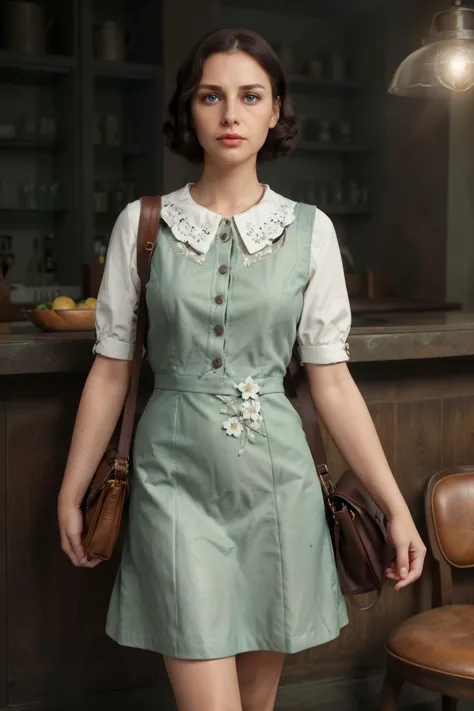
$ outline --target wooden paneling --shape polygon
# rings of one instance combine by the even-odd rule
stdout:
[[[352,372],[366,400],[390,465],[413,514],[422,536],[427,542],[424,520],[424,495],[427,482],[435,472],[445,467],[474,462],[474,364],[470,361],[453,359],[368,366],[362,364],[352,366]],[[287,658],[284,675],[286,681],[313,675],[320,677],[345,675],[379,667],[384,664],[383,644],[394,627],[405,618],[431,606],[433,576],[437,571],[432,559],[428,557],[422,579],[418,584],[396,594],[388,583],[380,602],[370,612],[360,612],[349,606],[350,625],[344,629],[338,639],[326,645]],[[474,602],[474,572],[466,571],[456,576],[456,598],[461,602]],[[326,432],[325,436],[330,469],[336,479],[346,465]]]
[[[136,687],[147,687],[151,698],[156,698],[156,685],[169,700],[169,689],[159,655],[123,648],[106,638],[103,625],[118,560],[103,564],[94,570],[76,570],[60,550],[56,518],[56,499],[63,473],[77,405],[85,375],[79,374],[2,377],[3,398],[0,402],[0,457],[6,448],[6,464],[0,480],[0,522],[6,522],[7,532],[0,527],[0,567],[7,538],[7,574],[0,579],[0,610],[5,609],[4,580],[8,586],[8,704],[22,705],[101,694],[119,688],[126,694]],[[389,461],[423,535],[423,490],[430,476],[443,467],[474,461],[474,361],[461,359],[435,359],[419,362],[352,365],[352,372],[365,397]],[[362,674],[384,665],[383,645],[392,628],[402,619],[430,605],[433,567],[429,560],[421,583],[397,594],[388,585],[379,604],[371,612],[361,612],[349,606],[350,623],[334,642],[288,657],[283,681],[287,683],[309,677],[321,679]],[[456,575],[456,596],[459,601],[474,602],[474,575]],[[330,466],[335,478],[344,469],[344,460],[326,435]],[[144,381],[139,411],[147,400],[151,385]],[[0,690],[5,698],[6,690],[0,669]],[[0,644],[4,618],[0,615]],[[1,514],[6,503],[6,516]]]
[[[106,563],[93,570],[75,569],[60,549],[56,512],[56,500],[63,473],[76,411],[83,382],[82,377],[74,380],[65,375],[11,381],[6,407],[7,460],[6,464],[8,553],[8,660],[9,704],[14,705],[55,698],[157,683],[158,659],[155,655],[120,647],[105,636],[104,629],[106,611],[118,560]]]
[[[7,599],[6,595],[7,579],[6,556],[6,479],[4,475],[6,467],[5,428],[5,406],[3,398],[3,389],[0,383],[0,709],[6,706],[7,700]]]

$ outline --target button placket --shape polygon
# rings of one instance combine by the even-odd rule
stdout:
[[[231,221],[228,219],[222,219],[218,233],[219,242],[217,275],[216,273],[215,282],[217,290],[213,300],[217,307],[212,310],[212,320],[210,325],[212,333],[211,344],[212,344],[211,359],[212,357],[211,365],[214,370],[220,369],[224,363],[224,340],[223,336],[225,332],[225,304],[228,297],[228,291],[230,280],[230,269],[232,245]]]

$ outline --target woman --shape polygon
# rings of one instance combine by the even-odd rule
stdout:
[[[295,339],[308,372],[313,400],[336,444],[388,517],[390,538],[397,552],[395,565],[386,573],[399,591],[421,575],[425,549],[385,458],[365,404],[347,369],[350,311],[336,235],[328,217],[312,206],[297,204],[258,182],[256,161],[284,156],[295,144],[297,128],[282,67],[268,43],[250,31],[219,30],[206,37],[183,63],[164,129],[171,149],[204,167],[199,181],[163,197],[161,223],[147,290],[149,317],[148,356],[155,375],[155,388],[139,424],[134,445],[134,473],[128,533],[108,613],[107,633],[121,644],[162,652],[180,711],[271,711],[285,655],[327,642],[347,623],[346,609],[337,578],[320,488],[298,415],[284,395],[282,382]],[[127,389],[139,287],[135,247],[140,203],[134,202],[121,213],[113,232],[98,301],[96,356],[81,399],[59,503],[62,547],[76,566],[89,566],[79,539],[82,526],[79,504],[119,417]]]

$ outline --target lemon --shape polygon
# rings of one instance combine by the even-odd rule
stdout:
[[[77,309],[88,310],[90,310],[90,306],[88,306],[85,302],[81,302],[77,304]]]
[[[55,310],[76,309],[76,305],[75,301],[71,298],[67,296],[58,296],[53,300],[51,308]]]
[[[97,299],[93,297],[90,297],[86,299],[84,303],[88,309],[89,308],[94,309],[96,306]]]

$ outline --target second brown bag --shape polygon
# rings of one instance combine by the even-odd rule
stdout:
[[[161,199],[157,197],[142,197],[137,239],[137,266],[141,284],[137,316],[136,336],[132,363],[130,383],[123,411],[119,442],[116,448],[110,445],[98,467],[82,502],[83,524],[82,540],[88,560],[98,558],[106,561],[112,556],[119,535],[124,508],[129,492],[130,449],[135,418],[137,397],[147,322],[147,314],[145,292],[150,270],[150,264],[157,236],[161,209]]]
[[[297,397],[303,427],[313,458],[324,496],[328,523],[331,535],[337,569],[342,590],[355,606],[362,610],[368,610],[373,606],[379,597],[386,579],[386,570],[394,559],[394,552],[388,540],[385,516],[372,499],[356,475],[350,469],[343,473],[336,485],[332,483],[328,469],[325,449],[315,410],[312,401],[305,371],[294,354],[288,370],[286,383],[289,394]],[[366,605],[361,605],[354,600],[354,596],[366,593],[375,593],[374,599]]]

